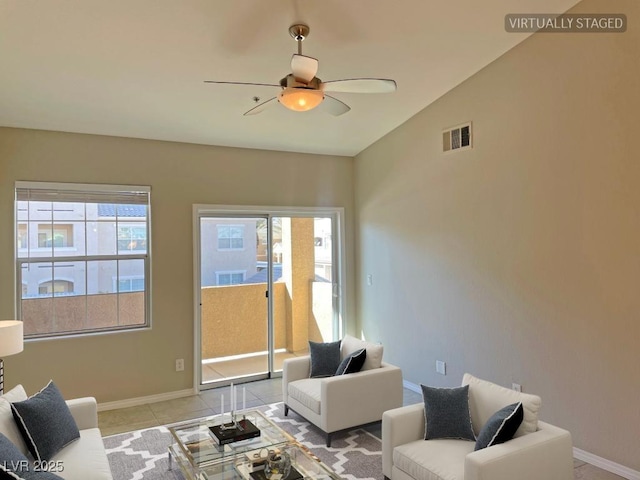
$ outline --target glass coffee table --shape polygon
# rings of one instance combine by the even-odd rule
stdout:
[[[185,422],[168,427],[172,437],[172,443],[169,447],[169,469],[173,467],[173,460],[178,465],[188,480],[260,480],[259,471],[264,468],[264,461],[269,453],[285,451],[291,459],[292,474],[283,479],[281,475],[272,476],[269,480],[331,479],[340,480],[338,476],[296,442],[294,438],[285,432],[258,410],[248,410],[237,415],[237,419],[247,418],[260,430],[260,436],[235,442],[220,445],[215,440],[210,428],[223,423],[223,419],[219,416]],[[230,422],[230,416],[226,414],[224,424]]]

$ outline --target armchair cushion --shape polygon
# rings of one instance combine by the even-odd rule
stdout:
[[[341,341],[324,343],[309,341],[309,346],[311,365],[310,378],[328,377],[333,376],[340,364],[340,349]]]
[[[368,370],[382,367],[383,347],[381,344],[375,344],[361,340],[349,335],[345,335],[342,341],[341,348],[341,358],[344,359],[352,353],[363,348],[366,350],[366,358],[362,370]]]
[[[425,414],[426,426],[424,440],[444,438],[452,438],[476,441],[472,427],[469,408],[469,385],[453,388],[437,388],[421,385],[425,407]]]
[[[306,378],[293,382],[288,385],[288,396],[297,401],[318,415],[321,413],[321,383],[318,379]]]
[[[393,466],[416,480],[464,480],[464,464],[466,456],[473,451],[474,444],[470,441],[451,439],[439,439],[427,441],[421,440],[415,441],[396,447],[393,452]]]
[[[34,458],[39,461],[48,461],[59,451],[71,442],[80,438],[80,433],[68,406],[54,383],[50,381],[46,387],[28,399],[20,402],[12,403],[11,408],[17,424],[28,447]]]
[[[341,375],[359,372],[362,368],[366,359],[366,349],[363,348],[352,353],[343,360],[342,361],[339,366],[334,375]]]
[[[522,422],[523,418],[523,411],[522,402],[518,402],[507,406],[501,409],[494,414],[482,428],[477,438],[476,443],[475,450],[479,450],[494,445],[506,442],[512,438]]]

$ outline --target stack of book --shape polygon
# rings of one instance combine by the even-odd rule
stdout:
[[[261,435],[260,431],[250,420],[243,418],[234,424],[217,425],[209,427],[213,435],[214,440],[220,445],[224,445],[249,439],[258,437]]]

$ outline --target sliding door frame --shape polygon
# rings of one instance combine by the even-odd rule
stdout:
[[[332,262],[338,278],[333,282],[334,302],[334,338],[342,338],[345,328],[346,296],[346,263],[345,256],[346,248],[344,214],[344,207],[298,207],[219,205],[194,204],[192,208],[193,228],[193,263],[194,317],[193,321],[194,329],[194,350],[193,379],[195,392],[204,390],[202,383],[201,311],[201,250],[200,219],[211,216],[230,217],[236,216],[245,217],[266,218],[268,222],[267,235],[269,265],[268,272],[268,291],[272,292],[272,270],[271,265],[272,249],[272,218],[277,217],[330,217],[332,222]],[[268,312],[268,351],[272,353],[275,341],[272,316],[273,312],[272,299],[273,295],[269,295],[267,306]],[[270,353],[268,366],[269,374],[273,373],[273,357]],[[278,373],[276,377],[282,374]]]

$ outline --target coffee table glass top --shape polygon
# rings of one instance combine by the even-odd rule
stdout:
[[[222,424],[220,415],[187,422],[168,427],[175,442],[173,449],[176,454],[180,452],[195,470],[224,461],[228,457],[237,455],[254,450],[268,449],[281,444],[293,442],[293,438],[277,426],[262,413],[258,410],[246,410],[236,416],[238,420],[246,416],[260,431],[260,436],[253,438],[218,446],[209,427]],[[224,419],[225,424],[230,422],[230,416],[226,415]]]

